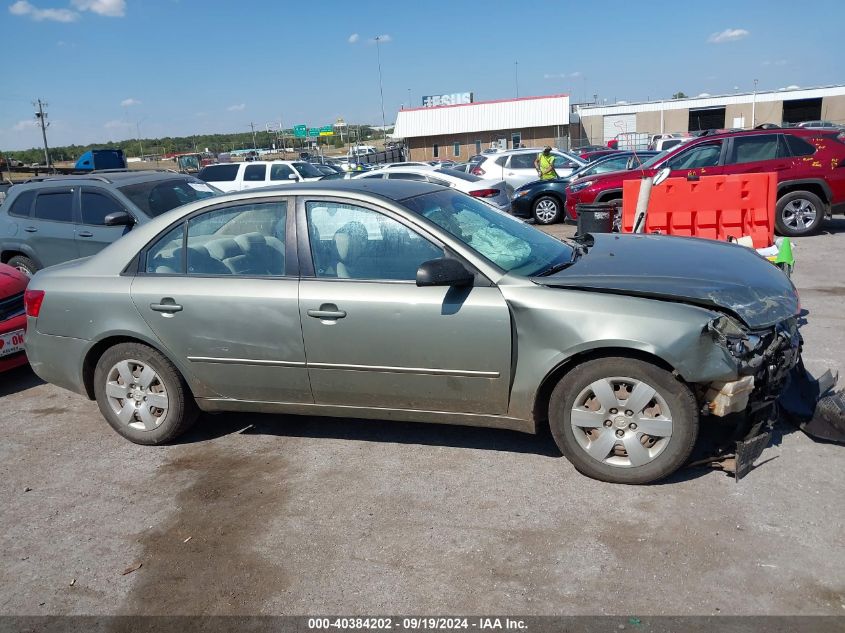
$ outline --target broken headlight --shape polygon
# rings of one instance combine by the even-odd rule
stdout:
[[[722,315],[708,322],[706,328],[714,337],[725,345],[730,352],[736,356],[741,356],[756,349],[760,345],[761,337],[753,334],[749,334],[745,328],[736,320],[726,315]]]

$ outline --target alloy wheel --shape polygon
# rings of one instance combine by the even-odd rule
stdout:
[[[797,198],[787,203],[783,208],[782,217],[784,224],[790,228],[797,231],[805,231],[815,223],[817,216],[817,210],[814,204],[809,200],[802,198]]]
[[[535,214],[538,220],[545,223],[551,222],[558,214],[558,206],[556,202],[550,199],[544,199],[539,201],[535,207]]]

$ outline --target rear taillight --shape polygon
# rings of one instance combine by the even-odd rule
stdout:
[[[41,307],[45,297],[45,291],[41,290],[28,290],[25,291],[24,298],[26,316],[36,318],[39,316]]]
[[[488,188],[486,189],[481,189],[468,192],[472,197],[489,198],[495,197],[501,193],[499,189]]]
[[[481,168],[477,166],[473,167],[472,166],[471,172],[472,174],[477,176],[481,176],[485,175],[486,171]]]

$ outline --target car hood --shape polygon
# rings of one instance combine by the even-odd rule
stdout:
[[[644,170],[640,168],[635,168],[630,170],[620,170],[585,176],[570,180],[569,185],[571,186],[579,183],[583,181],[591,181],[593,187],[600,185],[605,181],[617,181],[620,179],[641,178],[647,175],[651,175],[655,172],[652,170]]]
[[[589,249],[570,266],[552,276],[532,278],[536,283],[553,287],[601,291],[690,303],[732,313],[753,329],[767,328],[800,312],[800,302],[794,285],[782,271],[749,248],[733,244],[704,239],[649,235],[590,234],[584,239]]]

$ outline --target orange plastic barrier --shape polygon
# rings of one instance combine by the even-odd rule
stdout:
[[[730,237],[738,238],[747,235],[751,237],[756,249],[773,245],[777,179],[775,173],[755,173],[741,175],[705,176],[696,181],[689,181],[685,178],[670,178],[652,189],[646,218],[645,233],[659,233],[678,236],[689,236],[726,241]],[[623,209],[622,232],[632,232],[641,180],[628,180],[623,182]]]

